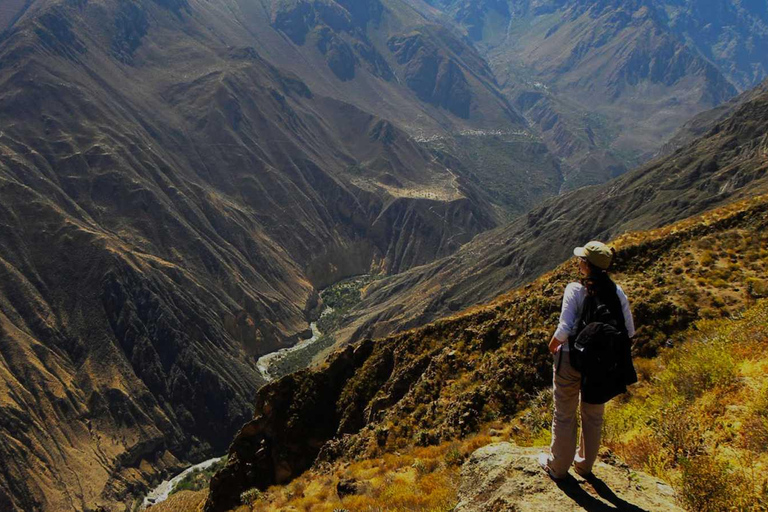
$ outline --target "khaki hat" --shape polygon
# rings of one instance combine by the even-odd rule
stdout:
[[[614,250],[603,243],[598,241],[591,241],[583,247],[576,247],[573,252],[575,256],[584,258],[595,266],[606,271],[610,266],[614,255]]]

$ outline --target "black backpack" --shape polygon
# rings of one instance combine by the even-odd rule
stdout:
[[[638,381],[631,358],[631,343],[627,333],[621,303],[618,297],[615,284],[605,275],[598,279],[591,279],[584,283],[588,291],[583,307],[576,335],[569,338],[569,351],[571,366],[582,374],[582,402],[593,404],[601,404],[626,391],[626,386]]]

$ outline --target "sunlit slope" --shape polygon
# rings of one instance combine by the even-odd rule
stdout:
[[[602,186],[585,188],[548,201],[505,227],[481,235],[452,256],[371,285],[358,309],[350,314],[347,328],[340,333],[340,339],[359,339],[365,336],[379,336],[401,329],[419,325],[474,304],[483,303],[549,269],[570,256],[572,248],[590,239],[609,239],[629,230],[652,228],[676,221],[739,198],[757,194],[768,189],[768,93],[763,91],[742,105],[730,116],[712,124],[703,135],[675,151]]]
[[[563,288],[576,275],[574,265],[567,264],[492,303],[390,338],[361,342],[333,355],[322,367],[293,374],[262,389],[256,397],[256,417],[244,426],[231,446],[229,464],[214,478],[207,510],[225,510],[236,505],[241,493],[252,487],[263,489],[276,483],[285,484],[318,461],[361,460],[412,446],[438,444],[462,438],[495,423],[509,421],[527,406],[532,395],[550,384],[551,360],[546,347],[557,320]],[[614,277],[629,293],[638,330],[633,347],[637,355],[654,356],[663,346],[673,346],[685,340],[696,321],[734,315],[767,293],[765,275],[768,258],[768,199],[762,195],[655,231],[629,233],[613,243],[619,249]]]

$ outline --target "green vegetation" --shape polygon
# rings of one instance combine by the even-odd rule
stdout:
[[[360,302],[362,292],[367,285],[379,279],[379,276],[365,275],[344,280],[329,287],[321,292],[321,296],[325,307],[330,309],[328,312],[323,314],[317,323],[318,329],[323,333],[331,333],[339,327],[345,317],[351,309]]]
[[[191,472],[175,485],[171,491],[171,495],[178,492],[185,491],[198,491],[209,488],[210,481],[214,474],[225,466],[227,461],[228,457],[225,457],[205,469],[197,469]]]
[[[611,404],[607,410],[606,427],[606,444],[633,465],[670,482],[677,487],[682,504],[689,510],[703,511],[726,510],[765,510],[768,501],[768,388],[768,301],[758,302],[742,315],[729,319],[700,321],[685,333],[690,340],[679,347],[663,349],[656,359],[639,361],[643,378],[624,401]]]
[[[292,350],[279,357],[274,358],[269,365],[269,371],[271,376],[277,379],[289,374],[311,366],[315,356],[324,350],[334,345],[336,341],[334,337],[330,335],[322,334],[317,340],[312,343],[297,349]]]

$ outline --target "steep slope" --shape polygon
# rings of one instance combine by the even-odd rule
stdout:
[[[651,158],[680,125],[695,114],[716,106],[736,94],[728,74],[679,33],[680,20],[673,27],[663,2],[649,0],[592,2],[579,0],[550,1],[495,1],[471,2],[463,0],[440,1],[434,3],[460,23],[488,59],[506,94],[544,138],[550,150],[564,161],[565,190],[604,182]],[[763,28],[744,23],[734,30],[745,41],[754,36],[754,43],[760,50],[743,58],[758,68],[768,45],[758,37]],[[698,12],[687,12],[698,24],[689,23],[689,32],[701,38],[708,36],[709,26]],[[755,86],[764,76],[757,73],[747,87]]]
[[[368,288],[359,307],[351,313],[347,327],[340,335],[340,339],[359,339],[366,336],[379,336],[401,329],[419,325],[474,304],[485,302],[502,292],[520,284],[570,257],[572,248],[590,239],[608,239],[628,230],[655,227],[692,215],[736,198],[752,195],[768,189],[768,93],[763,92],[737,109],[732,116],[716,124],[704,136],[664,157],[602,186],[586,188],[553,199],[504,227],[481,235],[450,257],[400,275],[374,283]]]
[[[461,134],[471,133],[478,138],[484,154],[502,157],[490,160],[491,172],[502,177],[506,186],[524,181],[524,171],[506,172],[504,158],[514,159],[517,153],[535,154],[525,160],[527,172],[546,182],[543,190],[539,187],[522,194],[508,193],[488,198],[503,211],[523,212],[537,199],[557,193],[562,180],[559,167],[537,137],[530,133],[527,124],[501,92],[487,63],[450,23],[420,0],[366,0],[362,2],[340,1],[327,2],[264,0],[253,2],[241,0],[223,12],[248,28],[250,38],[266,59],[301,77],[314,92],[344,101],[388,120],[419,141],[442,140],[450,144]],[[470,158],[461,158],[450,163],[451,170],[485,190],[493,188],[482,173],[477,174]],[[211,12],[211,18],[222,13],[221,8],[200,5]],[[527,137],[502,137],[511,133],[525,133]],[[499,144],[499,133],[504,141]]]
[[[743,93],[714,109],[702,113],[694,117],[683,125],[671,139],[665,143],[660,152],[660,156],[667,155],[699,138],[704,135],[709,131],[718,123],[726,120],[734,114],[739,107],[748,102],[768,92],[768,78],[758,86]]]
[[[735,2],[719,0],[702,3],[691,0],[656,0],[656,3],[666,16],[668,25],[689,43],[694,46],[708,59],[713,62],[738,89],[742,91],[749,89],[768,76],[768,55],[765,50],[768,46],[768,6],[759,1]]]
[[[371,271],[398,272],[448,254],[480,232],[496,226],[497,214],[476,185],[452,170],[392,121],[375,113],[387,113],[386,105],[367,111],[342,89],[325,95],[341,82],[331,65],[310,85],[288,69],[293,60],[260,43],[260,37],[284,39],[281,29],[249,23],[253,2],[162,0],[82,2],[44,0],[28,4],[4,4],[7,27],[0,37],[0,282],[0,450],[5,464],[0,476],[0,507],[4,510],[59,510],[112,509],[180,465],[223,451],[229,437],[252,413],[251,397],[263,383],[255,358],[305,337],[318,302],[315,290],[346,276]],[[432,91],[448,103],[422,101],[412,89],[395,85],[400,71],[390,50],[393,70],[390,96],[431,113],[427,124],[473,122],[486,111],[501,124],[520,121],[487,79],[474,78],[469,56],[443,55],[448,78]],[[469,122],[451,112],[454,84],[461,98],[461,74],[471,91]],[[362,45],[367,22],[351,3],[340,15]],[[357,79],[387,81],[387,74],[361,66]]]
[[[208,511],[227,510],[237,505],[242,492],[253,487],[264,490],[271,485],[288,483],[314,464],[322,476],[327,462],[343,461],[360,463],[359,472],[365,476],[366,461],[379,457],[391,462],[413,446],[443,446],[490,426],[505,424],[532,403],[532,397],[551,382],[551,357],[545,348],[557,321],[563,287],[575,275],[575,266],[568,264],[488,305],[424,327],[376,341],[367,340],[336,353],[320,368],[298,372],[262,388],[256,398],[256,417],[242,428],[230,448],[228,465],[214,477],[206,507]],[[725,207],[655,231],[631,233],[614,242],[618,252],[613,276],[628,291],[638,329],[634,344],[637,354],[654,354],[662,347],[675,346],[689,338],[698,319],[736,315],[766,293],[765,273],[768,263],[768,196],[762,196]],[[316,477],[322,486],[334,485],[325,478]],[[301,492],[291,494],[300,501]]]

